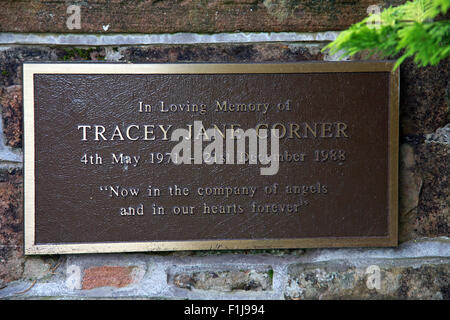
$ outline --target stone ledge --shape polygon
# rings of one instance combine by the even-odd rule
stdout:
[[[96,46],[123,46],[165,44],[163,45],[180,44],[203,44],[222,43],[226,44],[241,43],[287,42],[326,42],[335,40],[340,32],[334,31],[325,31],[323,32],[304,33],[294,32],[271,32],[249,33],[240,32],[236,33],[225,33],[203,34],[194,33],[152,34],[78,34],[68,33],[60,34],[38,33],[14,33],[0,32],[0,45],[51,45]]]

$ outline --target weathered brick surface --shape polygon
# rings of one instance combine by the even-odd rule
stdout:
[[[100,287],[116,287],[118,288],[125,287],[133,283],[133,273],[134,267],[114,266],[98,266],[94,267],[91,267],[84,270],[84,274],[82,280],[82,290],[88,290]]]
[[[70,30],[65,23],[70,16],[67,12],[68,6],[77,2],[30,0],[32,1],[4,0],[0,13],[0,30],[14,32],[81,32],[106,33],[159,33],[192,32],[204,33],[246,31],[265,31],[269,32],[286,31],[303,31],[308,32],[345,29],[366,16],[368,6],[375,4],[389,5],[404,2],[400,0],[386,0],[382,1],[370,0],[329,0],[321,1],[309,0],[305,1],[289,0],[238,0],[234,1],[218,0],[169,0],[146,0],[137,2],[121,0],[107,1],[91,0],[79,2],[81,10],[81,28]]]
[[[20,278],[22,274],[24,261],[23,252],[23,203],[22,199],[23,194],[22,175],[19,171],[11,173],[2,173],[0,176],[0,287],[9,282]]]
[[[210,62],[240,63],[251,62],[290,62],[316,60],[323,60],[324,54],[320,52],[320,46],[316,46],[308,47],[296,44],[286,44],[280,43],[278,44],[216,44],[194,45],[159,45],[135,47],[128,48],[122,52],[124,61],[141,62]]]
[[[418,68],[411,59],[407,59],[402,65],[400,75],[401,83],[400,90],[401,134],[412,139],[422,139],[423,134],[431,133],[450,122],[450,116],[448,103],[449,97],[450,61],[446,59],[436,66],[430,66],[422,68]]]
[[[22,147],[22,131],[21,127],[23,110],[22,111],[23,105],[22,90],[22,86],[18,85],[13,85],[0,90],[0,104],[2,112],[4,124],[3,128],[3,132],[6,139],[6,144],[12,147]]]
[[[423,178],[423,185],[420,194],[415,225],[415,231],[418,236],[428,236],[433,235],[450,236],[450,168],[450,138],[446,143],[426,142],[420,145],[416,148],[417,152],[418,166]]]
[[[21,246],[16,246],[0,245],[0,289],[6,286],[9,282],[20,279],[22,276],[24,268],[24,260],[23,251]]]
[[[186,289],[212,290],[228,292],[237,291],[262,291],[271,290],[272,288],[273,271],[271,270],[264,271],[248,270],[232,270],[228,271],[208,271],[189,273],[179,273],[172,276],[171,282],[178,287]]]
[[[399,226],[399,237],[400,241],[405,241],[413,238],[416,233],[416,229],[417,211],[421,189],[423,184],[423,180],[417,167],[414,148],[409,144],[405,143],[400,146],[399,155],[400,159],[399,168],[399,213],[400,217]]]
[[[370,266],[360,267],[349,266],[344,262],[330,262],[318,264],[301,264],[290,267],[290,279],[285,291],[285,298],[298,300],[303,299],[450,299],[450,263],[436,264],[425,264],[418,266],[389,266],[389,261],[383,261],[380,265],[374,264]]]
[[[21,172],[13,172],[12,174],[8,173],[3,173],[0,177],[0,245],[13,246],[21,246],[23,243],[23,185],[23,177]]]

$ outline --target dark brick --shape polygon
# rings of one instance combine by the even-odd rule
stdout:
[[[449,93],[450,85],[448,81],[450,78],[450,61],[446,59],[436,66],[430,66],[422,68],[416,67],[411,59],[407,59],[402,65],[400,75],[401,82],[400,89],[400,122],[402,135],[411,135],[415,136],[433,132],[437,129],[444,126],[450,121],[449,104]]]
[[[179,273],[172,276],[172,282],[175,286],[186,289],[212,290],[228,292],[235,291],[262,291],[271,290],[272,286],[272,277],[270,271],[240,270],[231,270],[229,271],[209,271],[189,273]]]
[[[0,287],[8,282],[19,279],[23,272],[24,259],[23,252],[23,177],[21,172],[14,172],[11,174],[4,174],[0,183]]]
[[[394,261],[375,261],[371,267],[378,267],[379,282],[371,281],[375,275],[373,269],[368,269],[369,266],[363,267],[348,266],[346,262],[326,262],[314,264],[298,264],[290,266],[289,271],[290,277],[285,292],[285,298],[298,300],[303,299],[446,299],[448,294],[450,263],[437,263],[439,264],[425,263],[421,266],[401,265],[393,266]]]
[[[309,0],[305,1],[291,0],[238,0],[234,1],[220,0],[170,0],[145,0],[137,2],[121,0],[109,1],[91,0],[79,2],[81,10],[81,29],[69,30],[65,23],[70,15],[66,13],[68,6],[77,2],[67,2],[56,0],[34,0],[28,1],[4,0],[0,13],[0,29],[4,32],[46,32],[57,33],[62,32],[105,33],[103,26],[108,26],[107,33],[163,33],[186,32],[204,33],[244,31],[249,32],[278,32],[282,31],[311,32],[346,29],[352,24],[366,17],[368,5],[379,4],[386,6],[405,2],[400,0],[387,0],[383,1],[369,0],[327,0],[323,1]]]
[[[23,115],[23,109],[22,86],[18,85],[14,85],[3,89],[0,88],[0,105],[2,109],[3,123],[4,123],[3,130],[6,140],[6,144],[12,147],[22,147],[22,129],[21,127]]]

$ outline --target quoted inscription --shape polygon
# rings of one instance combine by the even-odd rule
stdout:
[[[311,180],[293,185],[279,182],[268,185],[213,185],[185,186],[174,184],[164,188],[156,183],[150,184],[146,181],[139,185],[99,185],[96,191],[112,201],[116,199],[127,199],[130,205],[117,207],[117,214],[126,217],[152,216],[237,215],[249,214],[258,215],[299,215],[314,201],[319,201],[336,190],[331,190],[325,181]],[[185,143],[185,140],[192,142],[192,149],[196,148],[196,140],[212,144],[220,137],[225,138],[229,132],[233,135],[244,129],[240,123],[220,123],[212,124],[213,132],[202,125],[186,124],[183,129],[184,135],[176,135],[177,129],[173,124],[152,123],[154,113],[187,113],[202,116],[209,112],[220,113],[258,113],[264,115],[271,113],[287,113],[300,106],[290,99],[280,102],[249,102],[245,103],[215,100],[211,103],[198,102],[170,103],[163,101],[152,103],[138,101],[133,107],[138,114],[142,115],[143,121],[139,123],[128,123],[124,122],[116,124],[80,123],[74,129],[78,132],[80,143],[91,141],[106,143],[110,141],[161,141]],[[276,129],[276,139],[290,139],[299,140],[299,148],[295,152],[283,150],[274,155],[279,163],[288,163],[300,166],[311,163],[341,166],[345,164],[349,155],[345,149],[303,148],[300,142],[306,140],[335,139],[349,139],[351,131],[345,120],[321,121],[298,121],[270,123],[262,122],[256,123],[254,128],[258,137],[268,130]],[[139,167],[147,166],[151,167],[177,165],[176,154],[159,144],[161,151],[130,153],[119,151],[105,153],[102,149],[85,151],[79,156],[79,162],[84,166],[109,166],[122,168],[124,173]],[[248,148],[240,149],[227,143],[225,150],[219,154],[216,148],[202,149],[202,163],[211,164],[233,163],[244,164],[251,163],[253,154]],[[176,205],[177,199],[188,198],[192,196],[204,200],[202,204],[196,206]],[[175,205],[169,207],[160,205],[157,200],[162,197],[170,197]],[[282,196],[283,202],[270,200],[275,196]],[[267,199],[264,202],[254,199]],[[193,161],[194,165],[200,163]]]
[[[309,195],[326,195],[328,192],[328,186],[320,182],[309,185],[279,185],[277,183],[260,188],[256,186],[211,186],[199,187],[192,189],[190,187],[174,185],[165,189],[155,186],[148,186],[144,188],[134,186],[112,185],[100,186],[98,189],[111,199],[118,198],[130,198],[147,200],[150,199],[154,200],[165,195],[175,198],[186,197],[194,195],[203,199],[219,199],[222,204],[224,200],[237,199],[239,203],[234,202],[218,205],[210,205],[204,202],[201,207],[189,206],[175,206],[168,208],[152,203],[149,208],[144,209],[144,204],[140,202],[137,206],[123,207],[119,209],[119,214],[125,216],[144,215],[144,213],[155,215],[165,215],[169,214],[178,215],[190,215],[201,214],[205,215],[216,214],[242,214],[246,212],[255,214],[300,214],[302,207],[308,206],[310,201],[307,197]],[[272,196],[277,194],[281,194],[285,196],[284,198],[292,198],[292,203],[261,203],[252,200],[258,192],[266,196]],[[241,203],[249,203],[251,204],[247,207]]]

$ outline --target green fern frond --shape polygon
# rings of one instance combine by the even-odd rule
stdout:
[[[433,6],[439,10],[444,14],[446,14],[448,9],[450,8],[450,1],[448,0],[433,0]]]
[[[396,69],[406,58],[414,56],[414,60],[419,66],[434,65],[449,57],[450,51],[450,20],[432,21],[439,14],[445,14],[450,7],[450,0],[415,0],[396,7],[389,7],[377,15],[372,15],[353,25],[347,30],[340,33],[336,40],[326,46],[323,51],[328,50],[332,54],[343,52],[341,57],[355,54],[362,51],[368,51],[370,56],[376,53],[386,57],[402,54],[395,65]]]

